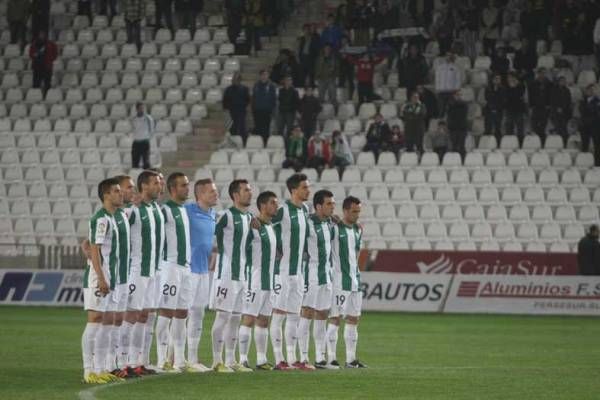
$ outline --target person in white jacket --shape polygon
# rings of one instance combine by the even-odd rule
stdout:
[[[462,88],[464,77],[464,73],[462,69],[455,61],[455,56],[452,52],[448,52],[444,61],[443,61],[435,67],[435,88],[439,98],[440,112],[440,117],[444,117],[446,110],[448,101],[452,97],[453,93]]]

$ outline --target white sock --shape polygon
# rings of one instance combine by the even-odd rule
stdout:
[[[241,318],[241,314],[232,314],[225,329],[225,364],[228,366],[234,365],[236,362],[235,352],[238,339],[239,327]]]
[[[299,320],[299,315],[295,314],[288,314],[287,316],[284,334],[285,334],[286,347],[287,361],[290,365],[298,361],[296,351],[298,326]]]
[[[268,335],[268,329],[263,327],[255,326],[254,329],[254,340],[257,353],[257,365],[259,365],[267,363],[267,358],[266,358]],[[241,350],[241,344],[240,347]]]
[[[240,363],[248,362],[248,354],[252,333],[252,328],[244,325],[240,325],[239,332],[239,351]]]
[[[171,319],[163,316],[159,316],[157,321],[156,328],[157,354],[157,367],[162,368],[166,360],[167,355],[167,351],[169,339],[169,328]]]
[[[187,352],[189,364],[194,364],[198,363],[198,350],[203,327],[203,320],[205,311],[204,308],[193,308],[189,310],[187,325],[187,344],[188,349]]]
[[[119,333],[117,325],[111,325],[109,333],[109,342],[107,355],[106,362],[106,370],[113,371],[116,367],[116,357],[118,353],[119,339]]]
[[[273,313],[270,326],[270,332],[271,342],[275,359],[275,364],[278,364],[284,360],[282,348],[283,344],[282,328],[283,322],[286,316],[283,314]]]
[[[143,351],[142,355],[143,359],[142,361],[142,365],[151,365],[150,358],[150,352],[153,339],[156,317],[156,313],[152,311],[148,316],[145,329],[145,334]]]
[[[213,324],[211,332],[212,341],[213,361],[213,367],[220,363],[223,363],[222,353],[224,342],[224,330],[230,318],[230,314],[226,312],[217,311]]]
[[[94,372],[99,373],[104,372],[106,365],[106,359],[107,357],[111,325],[101,325],[97,331],[94,346]]]
[[[119,351],[117,355],[117,359],[118,367],[122,369],[126,367],[128,362],[128,356],[130,347],[130,343],[131,333],[133,329],[134,325],[124,320],[119,330]]]
[[[184,367],[186,363],[185,354],[186,323],[186,318],[174,318],[172,322],[171,331],[171,335],[173,343],[174,359],[174,366],[179,368]]]
[[[315,319],[313,325],[313,337],[315,344],[315,361],[320,362],[326,360],[326,346],[325,342],[326,330],[326,320],[319,320]]]
[[[346,362],[349,363],[356,360],[356,351],[358,336],[357,325],[346,323],[344,329],[344,339],[346,347]]]
[[[144,344],[145,323],[136,322],[131,331],[130,350],[129,348],[128,365],[131,367],[135,367],[140,365],[141,355]]]
[[[337,344],[338,338],[338,332],[339,326],[329,323],[327,327],[327,345],[328,361],[331,362],[337,360],[336,355]]]
[[[311,319],[301,317],[299,322],[297,331],[298,339],[298,344],[300,351],[300,360],[303,362],[308,362],[309,358],[308,353],[309,349],[310,329]]]
[[[93,360],[95,340],[97,332],[101,325],[100,323],[88,322],[86,326],[82,335],[82,355],[83,361],[84,375],[87,375],[93,372],[94,367]]]

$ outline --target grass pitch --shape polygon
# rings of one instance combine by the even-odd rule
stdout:
[[[125,399],[129,400],[208,399],[428,399],[600,399],[600,320],[591,318],[365,313],[359,329],[358,356],[371,367],[365,370],[351,370],[304,372],[258,372],[246,374],[188,374],[153,377],[116,384],[92,386],[81,384],[80,340],[85,320],[84,312],[77,309],[2,307],[0,311],[0,399]],[[200,356],[205,363],[210,363],[209,337],[213,314],[209,313],[205,321]],[[343,338],[340,331],[338,356],[344,362]]]

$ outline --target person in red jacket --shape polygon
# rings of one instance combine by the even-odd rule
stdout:
[[[359,105],[365,102],[369,102],[376,98],[373,89],[373,79],[375,70],[375,66],[384,61],[386,57],[365,53],[359,58],[350,55],[346,56],[347,61],[356,66],[356,75],[358,83],[358,89]]]
[[[40,31],[37,38],[31,43],[29,50],[29,55],[32,61],[33,79],[33,87],[38,88],[42,87],[42,89],[44,96],[50,87],[52,78],[53,66],[53,62],[56,60],[58,51],[55,43],[47,38],[45,31]]]
[[[315,134],[309,139],[308,144],[308,154],[307,167],[311,168],[315,168],[320,173],[326,165],[330,162],[331,158],[330,144],[328,139],[324,137],[320,132],[315,132]]]

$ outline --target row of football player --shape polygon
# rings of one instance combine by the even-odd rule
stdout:
[[[202,372],[211,370],[198,362],[198,349],[205,307],[210,303],[217,312],[212,330],[213,370],[219,372],[252,371],[248,363],[248,352],[253,327],[257,356],[257,369],[268,370],[339,368],[336,355],[338,332],[341,318],[345,317],[346,366],[353,368],[365,367],[355,356],[362,297],[359,291],[358,255],[361,247],[362,228],[357,224],[361,209],[360,200],[351,196],[344,200],[342,219],[333,216],[335,201],[331,192],[322,189],[313,196],[315,214],[309,215],[306,204],[311,193],[306,175],[296,174],[287,180],[291,199],[281,206],[275,193],[265,191],[257,197],[258,216],[252,216],[248,211],[252,201],[252,189],[246,180],[235,180],[228,187],[233,206],[222,213],[217,222],[214,207],[219,199],[216,185],[209,179],[199,180],[194,184],[195,203],[185,204],[189,193],[189,180],[181,173],[171,174],[166,182],[158,172],[147,170],[137,177],[137,195],[132,178],[124,176],[103,180],[97,188],[103,207],[91,217],[88,242],[84,244],[89,259],[84,281],[84,304],[89,316],[82,340],[84,381],[88,383],[104,383],[158,372]],[[208,268],[213,246],[214,234],[218,250],[214,280],[210,286]],[[316,350],[315,365],[310,364],[308,353],[311,324],[314,320],[313,334]],[[155,330],[157,338],[157,366],[150,366],[150,347]],[[271,366],[266,357],[269,332],[276,364]],[[170,199],[160,206],[157,200],[166,188]],[[283,355],[283,337],[286,343],[287,362]],[[239,361],[235,358],[239,339]],[[225,346],[225,363],[221,356]],[[186,335],[188,352],[185,358]],[[172,357],[167,354],[172,345]]]

